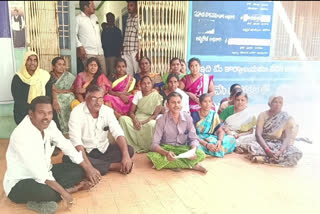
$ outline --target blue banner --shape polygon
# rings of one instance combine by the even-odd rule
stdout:
[[[191,55],[206,55],[229,56],[269,56],[270,47],[272,22],[273,6],[273,2],[247,1],[192,1],[191,22],[192,22],[191,45]]]

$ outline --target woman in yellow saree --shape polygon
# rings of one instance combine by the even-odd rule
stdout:
[[[127,74],[126,67],[127,69],[127,65],[125,60],[119,57],[116,61],[116,70],[115,79],[116,79],[112,84],[112,89],[104,96],[104,100],[105,104],[106,105],[114,109],[115,116],[118,118],[123,115],[127,115],[130,109],[134,95],[131,93],[135,86],[135,80],[131,75]]]

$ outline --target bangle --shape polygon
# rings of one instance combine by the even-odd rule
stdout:
[[[265,149],[265,152],[270,152],[270,150],[267,146]]]
[[[208,144],[209,143],[206,143],[206,147],[208,150],[208,146],[207,148]]]

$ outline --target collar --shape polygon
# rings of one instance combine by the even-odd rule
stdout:
[[[80,15],[83,17],[86,17],[90,18],[93,14],[89,16],[88,16],[82,11],[80,11]]]
[[[36,127],[34,125],[31,121],[30,117],[28,116],[30,115],[26,115],[25,118],[26,120],[27,118],[28,127],[29,127],[34,131],[38,133],[42,136],[41,131]],[[44,134],[45,137],[47,132],[47,131],[51,124],[52,122],[51,120],[48,127],[48,128],[47,128],[43,130]]]
[[[137,16],[137,12],[133,17],[130,13],[130,18],[135,18]]]
[[[85,101],[84,104],[83,109],[86,114],[90,114],[91,118],[92,116],[90,112],[86,103]],[[102,115],[104,114],[101,113],[103,106],[102,104],[101,107],[99,111],[99,115],[98,118],[103,117]]]
[[[178,121],[187,121],[185,117],[185,116],[181,110],[179,113],[179,118],[180,120]],[[173,118],[169,110],[168,113],[167,111],[168,117],[169,119],[173,120]]]

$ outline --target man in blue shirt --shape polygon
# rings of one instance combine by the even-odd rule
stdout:
[[[122,46],[123,41],[123,37],[121,31],[118,27],[115,26],[115,17],[113,13],[110,12],[106,14],[106,19],[107,21],[106,26],[103,30],[101,35],[102,47],[104,51],[104,53],[107,69],[107,76],[110,80],[110,78],[115,71],[115,61],[117,57],[120,57],[120,50]]]

